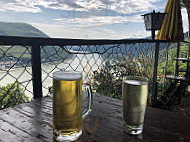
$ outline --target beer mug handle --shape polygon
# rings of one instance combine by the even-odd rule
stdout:
[[[83,82],[83,87],[84,85],[86,89],[87,88],[88,95],[88,99],[87,108],[83,113],[82,111],[82,119],[85,119],[87,115],[88,116],[92,110],[92,99],[93,101],[92,90],[90,84],[84,83]]]

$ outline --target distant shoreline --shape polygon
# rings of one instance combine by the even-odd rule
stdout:
[[[6,73],[9,69],[9,72],[14,72],[12,71],[20,70],[25,68],[28,69],[32,68],[32,66],[24,67],[20,67],[22,66],[19,67],[19,66],[12,69],[6,68],[8,69],[0,69],[0,74]],[[54,65],[54,63],[57,63],[61,61],[62,60],[56,60],[58,61],[48,62],[42,62],[41,65],[46,65],[46,66],[50,65]],[[69,59],[65,59],[64,61],[68,61],[73,59],[75,57],[73,57]]]
[[[6,70],[0,70],[0,74],[5,73],[8,71],[9,70],[9,71],[10,72],[11,72],[25,68],[25,67],[18,67],[16,68],[10,69],[11,70],[8,69]],[[30,67],[26,67],[28,69],[28,68],[32,68]]]

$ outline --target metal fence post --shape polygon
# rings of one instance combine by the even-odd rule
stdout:
[[[176,56],[177,60],[176,58],[176,63],[175,76],[178,76],[179,71],[178,73],[179,68],[178,61],[180,49],[180,43],[178,41],[177,46],[177,58]],[[177,79],[176,82],[177,84]]]
[[[159,51],[159,47],[160,43],[158,42],[156,43],[155,52],[155,59],[154,66],[153,81],[152,95],[152,99],[153,107],[156,107],[157,105],[157,71],[158,63]]]
[[[42,80],[41,65],[41,60],[40,45],[36,44],[33,44],[32,47],[32,67],[33,83],[33,91],[34,99],[37,98],[43,97],[42,96]]]
[[[166,55],[165,59],[166,57],[166,62],[164,70],[164,77],[163,88],[165,88],[166,76],[167,67],[168,63],[168,56],[169,46],[170,44],[168,42],[166,49]]]

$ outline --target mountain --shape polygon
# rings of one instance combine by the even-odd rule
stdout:
[[[48,36],[44,33],[31,25],[24,23],[16,23],[0,22],[0,35],[7,36],[12,36],[31,37],[43,37],[48,38]],[[0,46],[0,62],[15,61],[19,59],[23,64],[28,64],[28,61],[30,64],[31,54],[31,49],[26,50],[26,47],[22,46],[14,46],[7,49],[7,46]],[[41,56],[42,62],[51,62],[57,60],[62,60],[66,58],[71,58],[73,56],[70,56],[68,57],[68,52],[67,54],[64,50],[60,50],[60,47],[56,46],[55,47],[49,46],[47,47],[43,47],[41,50]],[[4,56],[4,53],[6,53],[6,56]]]
[[[48,37],[47,35],[38,29],[34,27],[31,25],[24,23],[12,23],[4,22],[0,22],[0,35],[9,36],[17,36],[32,37]]]

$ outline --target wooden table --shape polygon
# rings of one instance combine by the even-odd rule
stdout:
[[[136,136],[129,135],[123,132],[122,105],[122,101],[98,95],[94,95],[93,110],[89,116],[83,122],[83,136],[77,142],[91,142],[95,141],[100,142],[134,142],[138,141],[165,142],[190,142],[190,118],[179,113],[171,112],[148,107],[147,108],[145,120],[144,130],[143,134]],[[52,97],[44,97],[39,99],[34,100],[29,103],[18,105],[13,108],[6,109],[0,111],[0,142],[23,142],[27,141],[32,142],[53,142],[52,129]]]

